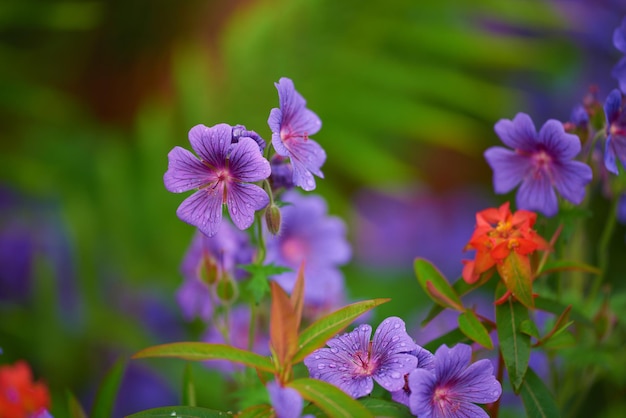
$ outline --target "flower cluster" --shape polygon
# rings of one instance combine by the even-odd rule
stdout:
[[[19,361],[12,365],[0,366],[0,418],[52,418],[47,411],[50,406],[50,396],[46,385],[42,382],[34,382],[30,366],[25,361]]]

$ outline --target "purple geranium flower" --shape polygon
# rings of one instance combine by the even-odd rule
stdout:
[[[328,348],[317,349],[303,360],[313,378],[323,380],[335,385],[351,396],[357,398],[368,395],[373,389],[374,380],[387,390],[391,392],[400,390],[404,387],[406,374],[416,368],[418,361],[417,357],[411,353],[417,346],[406,332],[405,323],[398,317],[389,317],[383,321],[377,329],[372,342],[370,343],[372,328],[366,324],[361,325],[351,332],[331,339],[327,342]]]
[[[622,94],[618,89],[614,89],[608,96],[605,102],[604,107],[606,118],[606,133],[607,137],[605,146],[604,163],[607,170],[614,174],[618,174],[618,170],[616,162],[617,157],[626,168],[626,115],[622,103]]]
[[[262,155],[257,142],[253,138],[240,137],[233,143],[233,128],[225,124],[219,124],[212,127],[197,125],[190,130],[189,137],[192,148],[200,156],[200,160],[186,149],[177,146],[168,154],[169,162],[168,169],[164,176],[165,187],[170,191],[176,193],[197,189],[195,193],[189,197],[178,207],[177,214],[180,219],[199,228],[202,232],[209,236],[216,235],[222,220],[222,205],[226,204],[234,224],[240,229],[246,229],[253,223],[255,210],[263,209],[270,201],[266,192],[258,186],[250,183],[266,179],[270,174],[270,164]]]
[[[344,279],[338,267],[348,262],[351,256],[351,249],[346,237],[346,225],[339,217],[329,216],[326,202],[319,196],[303,196],[294,189],[283,194],[281,200],[290,204],[281,208],[282,218],[280,230],[276,237],[268,233],[266,262],[290,268],[294,270],[273,277],[286,291],[291,292],[295,283],[297,272],[302,262],[305,262],[305,302],[309,307],[326,308],[334,308],[343,301]]]
[[[434,356],[434,371],[420,368],[413,370],[409,375],[408,381],[411,392],[409,401],[411,412],[421,418],[444,418],[488,417],[487,413],[474,403],[489,403],[494,402],[501,396],[502,388],[500,383],[493,374],[493,366],[490,360],[484,359],[470,365],[472,351],[470,346],[463,344],[458,344],[450,349],[444,344],[437,350]]]
[[[326,159],[326,154],[320,145],[308,137],[320,131],[321,121],[317,115],[306,107],[306,101],[295,89],[293,82],[287,78],[281,78],[276,85],[279,96],[279,108],[272,109],[268,120],[268,124],[272,132],[272,144],[278,155],[285,157],[289,157],[293,166],[293,183],[307,191],[314,190],[316,185],[313,174],[323,179],[323,174],[320,170]]]
[[[275,414],[276,418],[300,418],[303,408],[303,400],[298,391],[292,388],[282,387],[279,383],[272,381],[266,385]],[[305,417],[313,417],[313,415],[305,415]]]
[[[434,357],[432,353],[418,345],[416,349],[409,353],[413,355],[417,358],[417,367],[432,371],[434,370]],[[408,385],[408,372],[404,377],[405,383],[402,389],[392,392],[391,396],[394,401],[405,405],[409,408],[410,395],[411,391]]]
[[[613,37],[613,43],[616,48],[622,53],[626,54],[626,16],[622,21],[621,25],[614,30]],[[613,69],[612,72],[612,76],[618,80],[620,88],[623,92],[626,92],[626,57],[623,57]]]
[[[558,203],[554,188],[567,200],[575,204],[581,203],[585,193],[585,186],[592,180],[592,171],[589,166],[581,162],[573,160],[580,151],[581,145],[579,138],[575,135],[566,133],[561,122],[554,120],[548,120],[538,133],[530,117],[523,113],[518,113],[512,121],[503,119],[496,123],[495,130],[503,143],[514,150],[510,150],[502,147],[491,147],[483,154],[494,172],[493,179],[495,192],[499,194],[507,193],[521,183],[517,196],[517,205],[519,209],[538,211],[547,216],[554,216],[558,210]]]

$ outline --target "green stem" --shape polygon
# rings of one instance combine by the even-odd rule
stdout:
[[[619,199],[614,199],[611,209],[599,242],[597,255],[598,259],[598,266],[601,271],[595,278],[589,295],[589,301],[593,303],[605,278],[609,262],[609,248],[612,236],[616,226],[617,210]]]

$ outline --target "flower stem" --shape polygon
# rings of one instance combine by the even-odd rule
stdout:
[[[598,246],[598,251],[597,255],[598,261],[598,266],[601,271],[595,278],[589,295],[589,301],[594,301],[604,280],[609,263],[609,248],[612,236],[615,229],[617,215],[618,199],[614,199],[606,222]]]

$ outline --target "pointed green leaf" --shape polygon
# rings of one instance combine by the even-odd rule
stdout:
[[[473,284],[469,284],[460,277],[452,286],[452,287],[456,294],[460,297],[481,286],[485,283],[482,279]],[[438,304],[434,304],[425,318],[420,325],[423,327],[425,326],[440,313],[446,308]]]
[[[169,407],[163,407],[155,408],[143,411],[128,416],[125,418],[220,418],[233,417],[232,413],[230,413],[214,410],[199,407],[183,406],[171,406]]]
[[[329,338],[334,336],[346,327],[355,319],[362,314],[390,300],[387,298],[378,298],[354,303],[346,306],[319,319],[302,331],[299,337],[298,346],[299,348],[293,359],[294,364],[300,361],[305,357],[316,349],[323,346]]]
[[[374,417],[374,415],[370,412],[361,404],[340,389],[329,383],[320,380],[308,378],[301,378],[289,382],[286,386],[297,390],[304,399],[313,403],[317,406],[331,418]]]
[[[520,394],[528,417],[547,418],[557,418],[561,415],[559,409],[552,395],[549,390],[543,382],[532,369],[528,369],[526,378],[521,386]]]
[[[428,261],[421,258],[417,258],[414,263],[414,268],[418,282],[426,293],[437,303],[444,307],[451,308],[457,310],[463,310],[460,298],[452,287],[439,271]]]
[[[256,302],[259,303],[270,290],[269,281],[269,277],[286,272],[293,271],[289,268],[278,266],[271,264],[265,264],[261,265],[255,264],[249,264],[247,265],[240,265],[238,266],[251,274],[251,276],[248,280],[246,288],[251,292]]]
[[[539,272],[538,271],[537,276],[549,274],[554,272],[569,271],[579,271],[597,275],[601,274],[601,269],[594,266],[576,261],[568,260],[557,260],[546,263],[542,268]]]
[[[500,275],[507,288],[513,295],[518,300],[524,305],[529,308],[534,308],[534,302],[532,292],[532,274],[529,260],[527,256],[520,255],[512,250],[504,260],[497,268]]]
[[[496,306],[496,326],[499,340],[500,348],[514,391],[518,393],[527,369],[530,355],[530,336],[522,332],[521,325],[524,321],[529,321],[528,309],[520,303],[510,298],[505,303]],[[497,288],[497,296],[501,297],[506,290],[502,284],[499,284]]]
[[[493,343],[488,331],[473,311],[467,310],[459,315],[458,320],[459,328],[463,333],[465,335],[473,341],[490,350],[494,348]]]
[[[411,413],[408,407],[400,403],[383,399],[371,397],[365,397],[357,400],[363,405],[376,417],[403,418],[411,418],[415,416]]]
[[[557,301],[540,296],[537,296],[535,299],[536,308],[545,311],[550,312],[556,315],[561,315],[567,307],[567,306]],[[589,318],[579,311],[572,307],[569,314],[572,319],[578,324],[582,324],[589,327],[593,327],[593,322]]]
[[[187,363],[184,370],[183,377],[183,384],[182,397],[184,405],[192,406],[196,406],[196,395],[195,386],[193,380],[191,363]]]
[[[93,418],[109,418],[112,414],[117,394],[125,369],[125,362],[123,359],[119,359],[108,372],[101,384],[90,416]]]
[[[554,325],[550,331],[539,341],[537,345],[541,345],[546,343],[552,338],[557,337],[561,333],[567,329],[574,321],[569,321],[569,314],[571,310],[571,305],[565,309],[557,319]]]
[[[70,418],[88,418],[83,408],[72,392],[68,391],[67,392],[68,410]]]
[[[527,320],[529,321],[523,321],[520,325],[520,331],[523,333],[535,338],[539,339],[540,337],[539,332],[536,325],[532,320]]]
[[[171,357],[179,358],[193,361],[220,360],[228,360],[233,362],[240,363],[261,370],[269,372],[275,372],[274,367],[270,359],[252,352],[240,349],[224,344],[217,344],[198,342],[177,342],[149,347],[136,353],[132,358]]]
[[[261,405],[256,405],[249,407],[238,413],[235,417],[238,418],[271,418],[275,416],[273,408],[268,404],[259,404]]]

